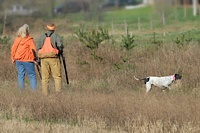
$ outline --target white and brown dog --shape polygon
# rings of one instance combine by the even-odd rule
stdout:
[[[175,74],[173,75],[161,77],[150,76],[145,78],[139,79],[134,76],[135,79],[138,80],[144,80],[144,82],[146,85],[146,92],[149,92],[151,90],[152,86],[153,85],[158,87],[164,89],[166,88],[171,89],[170,86],[173,82],[174,81],[182,78],[183,77],[179,74]]]

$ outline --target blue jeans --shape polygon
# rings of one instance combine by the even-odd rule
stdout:
[[[25,80],[25,73],[27,73],[30,81],[30,86],[32,90],[36,90],[37,88],[36,74],[34,64],[33,62],[24,62],[16,61],[16,65],[18,73],[18,86],[20,89],[24,89],[25,87],[24,78]]]

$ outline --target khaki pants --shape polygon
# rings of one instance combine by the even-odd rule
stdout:
[[[48,95],[49,93],[48,86],[50,79],[50,75],[52,72],[53,79],[54,77],[55,86],[55,90],[56,92],[60,92],[61,90],[61,66],[59,58],[43,58],[45,59],[41,59],[41,66],[42,82],[42,92],[44,95]]]

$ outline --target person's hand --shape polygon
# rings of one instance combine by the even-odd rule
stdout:
[[[35,66],[36,65],[40,65],[39,66],[41,65],[40,60],[38,60],[34,61]]]
[[[63,53],[63,48],[62,47],[58,47],[59,53],[57,54],[62,55]]]
[[[59,51],[59,55],[62,55],[63,54],[63,50],[61,48]]]
[[[35,65],[39,65],[37,61],[33,61]]]

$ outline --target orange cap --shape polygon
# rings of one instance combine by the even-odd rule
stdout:
[[[56,26],[52,23],[48,23],[50,24],[47,24],[46,28],[49,30],[55,30]]]

